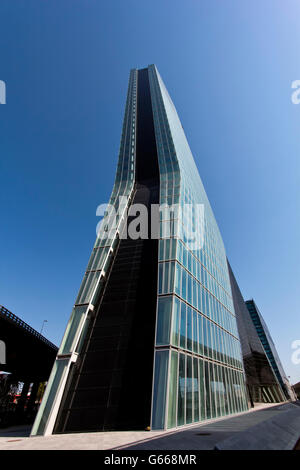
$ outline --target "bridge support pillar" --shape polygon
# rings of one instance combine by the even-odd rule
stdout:
[[[30,419],[35,413],[35,399],[36,399],[39,386],[40,382],[39,381],[35,381],[32,386],[30,395],[27,406],[26,413]]]
[[[18,401],[16,411],[19,418],[23,416],[24,415],[25,407],[27,399],[27,395],[29,390],[30,382],[24,382],[24,384],[22,390],[21,395]]]

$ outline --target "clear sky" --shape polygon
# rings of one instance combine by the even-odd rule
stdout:
[[[155,62],[176,106],[223,237],[229,259],[245,299],[253,297],[267,322],[287,374],[295,382],[300,380],[300,366],[291,363],[291,342],[300,338],[299,296],[300,264],[299,247],[300,107],[291,103],[291,82],[300,78],[299,48],[300,44],[300,3],[296,0],[184,0],[121,0],[117,1],[69,0],[0,0],[0,77],[7,85],[7,105],[0,105],[1,242],[0,247],[0,302],[39,331],[46,318],[44,334],[59,345],[95,239],[97,205],[107,201],[114,181],[129,72],[132,67],[141,68]]]

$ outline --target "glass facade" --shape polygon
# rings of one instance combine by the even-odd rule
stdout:
[[[294,399],[293,393],[292,393],[290,385],[286,376],[282,365],[275,346],[269,331],[265,322],[254,300],[249,300],[245,302],[245,303],[259,338],[270,363],[274,373],[287,399]]]
[[[228,263],[229,272],[234,305],[236,314],[238,330],[241,343],[244,365],[246,376],[246,382],[249,400],[252,406],[257,402],[266,402],[268,403],[281,402],[285,400],[283,389],[272,367],[271,362],[265,351],[260,337],[249,313],[232,270],[230,264]]]
[[[158,291],[152,421],[152,429],[170,428],[247,410],[243,365],[224,247],[222,239],[176,110],[155,66],[149,66],[149,74],[160,175],[160,205],[175,206],[174,212],[161,210],[158,270]],[[198,205],[202,210],[200,216],[195,209]],[[157,407],[161,401],[168,404],[164,407]],[[164,374],[159,370],[163,366]],[[159,358],[164,357],[163,363]]]
[[[109,235],[102,230],[97,238],[56,361],[65,361],[63,369],[56,363],[51,375],[46,396],[36,420],[33,434],[48,434],[54,431],[112,429],[151,424],[152,429],[172,428],[247,410],[247,403],[244,371],[224,245],[175,107],[155,66],[151,65],[143,70],[131,70],[116,177],[109,204],[120,212]],[[155,240],[122,240],[123,217],[134,202],[149,204],[159,202],[159,233]],[[102,223],[110,225],[110,212]],[[143,420],[138,420],[139,409],[145,415]],[[139,370],[139,385],[135,379],[135,370]]]

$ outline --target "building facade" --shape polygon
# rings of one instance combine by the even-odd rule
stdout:
[[[295,384],[294,383],[293,388],[295,396],[296,399],[300,400],[300,382],[299,382]]]
[[[294,400],[294,394],[285,373],[278,354],[276,348],[266,324],[254,300],[247,300],[245,303],[258,336],[276,377],[283,391],[285,398]]]
[[[286,399],[283,388],[274,371],[262,343],[242,295],[230,265],[228,262],[229,272],[234,305],[237,321],[238,330],[241,343],[246,380],[247,389],[249,401],[252,406],[256,403],[263,402],[268,403],[285,401]]]
[[[224,245],[215,219],[176,110],[156,67],[152,65],[144,69],[131,71],[128,90],[117,171],[109,206],[112,210],[106,212],[87,267],[32,433],[33,435],[64,432],[123,429],[167,429],[248,410],[242,357]],[[140,236],[129,236],[132,226],[138,226],[134,218],[138,209],[142,213],[146,207],[147,228],[141,229]]]

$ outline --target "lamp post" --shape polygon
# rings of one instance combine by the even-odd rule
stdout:
[[[40,333],[41,335],[43,330],[45,323],[49,322],[47,320],[43,320],[42,326],[41,329]]]

